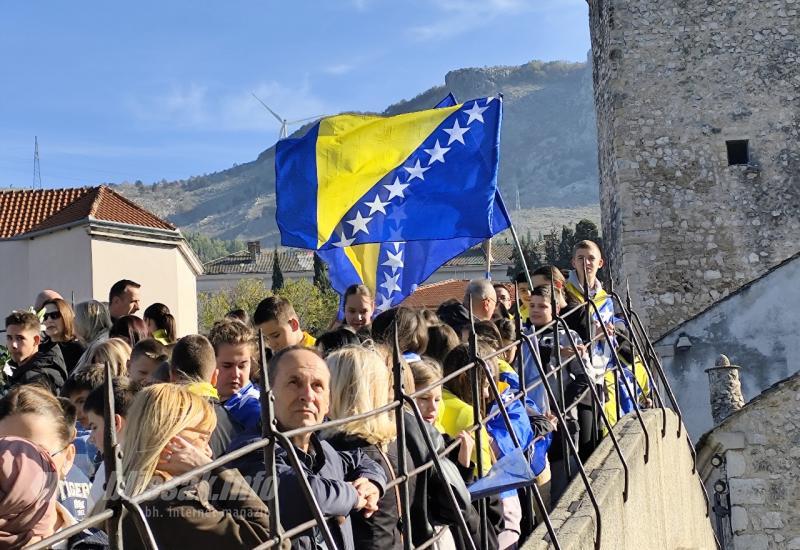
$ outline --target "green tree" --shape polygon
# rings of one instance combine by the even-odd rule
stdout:
[[[222,257],[241,250],[245,249],[245,242],[238,240],[225,240],[213,238],[203,234],[194,232],[187,232],[184,235],[188,243],[203,263]]]
[[[272,291],[275,292],[281,289],[284,285],[284,279],[281,268],[279,262],[278,250],[275,246],[273,258],[272,277]]]
[[[198,323],[201,332],[207,333],[215,321],[222,319],[226,313],[234,309],[240,308],[252,314],[261,300],[274,294],[283,297],[292,303],[298,315],[303,329],[313,334],[324,332],[335,318],[339,304],[338,294],[331,289],[323,290],[306,279],[285,281],[282,288],[273,293],[268,290],[261,279],[241,279],[234,288],[214,292],[198,293]]]
[[[326,292],[331,290],[331,284],[328,272],[328,265],[314,252],[313,263],[314,272],[313,281],[314,285],[321,290]]]
[[[562,269],[570,269],[572,254],[572,249],[576,241],[575,238],[575,232],[570,228],[566,226],[562,226],[561,238],[558,245],[558,254],[556,263],[554,265]]]
[[[587,219],[583,219],[576,223],[574,238],[576,243],[585,240],[590,240],[598,244],[602,251],[602,240],[597,225],[593,222]]]
[[[559,262],[559,249],[560,239],[554,227],[553,232],[544,235],[544,244],[545,260],[548,265],[557,265]]]
[[[520,239],[520,243],[528,270],[532,271],[542,264],[541,258],[537,250],[537,242],[533,241],[529,231],[527,235]],[[506,274],[511,277],[515,276],[523,271],[523,266],[519,252],[515,247],[512,253],[512,257],[513,265]]]
[[[198,294],[198,324],[201,332],[207,332],[215,321],[221,320],[230,310],[240,308],[252,314],[260,301],[271,295],[261,279],[241,279],[234,288],[218,291]]]
[[[330,289],[322,289],[317,285],[305,279],[289,281],[276,294],[288,300],[294,306],[303,329],[313,334],[319,334],[327,330],[337,313],[339,304],[339,298],[337,293]]]

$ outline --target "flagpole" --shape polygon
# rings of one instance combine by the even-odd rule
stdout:
[[[528,288],[532,290],[533,288],[529,270],[523,251],[523,250],[516,231],[513,224],[509,217],[509,227],[513,241],[521,262],[524,273],[525,273],[526,281],[528,284]]]
[[[529,289],[532,290],[533,286],[531,280],[529,269],[524,255],[522,247],[510,215],[509,215],[498,189],[496,196],[496,200],[508,223],[514,244],[520,259]],[[515,296],[515,301],[519,298]]]
[[[491,273],[492,255],[492,237],[489,237],[484,243],[484,249],[486,261],[486,273],[485,277],[488,281],[492,279]]]

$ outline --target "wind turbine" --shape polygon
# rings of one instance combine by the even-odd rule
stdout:
[[[312,121],[323,117],[327,115],[320,115],[303,119],[294,120],[290,121],[284,118],[283,118],[274,111],[253,92],[250,94],[276,118],[281,125],[279,139],[283,139],[288,137],[288,129],[289,125],[294,125]]]

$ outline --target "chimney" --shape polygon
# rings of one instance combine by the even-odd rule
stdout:
[[[721,354],[716,362],[714,367],[706,369],[709,377],[710,400],[714,424],[718,425],[726,418],[744,406],[744,402],[739,375],[739,366],[731,365],[727,356]]]
[[[247,241],[247,247],[250,257],[251,262],[255,263],[259,254],[261,250],[260,241]]]

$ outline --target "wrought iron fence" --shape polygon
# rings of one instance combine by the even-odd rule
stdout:
[[[432,469],[444,478],[442,460],[459,445],[458,439],[439,451],[424,426],[425,422],[415,398],[468,372],[470,376],[474,417],[469,432],[474,433],[477,461],[476,476],[483,477],[484,467],[481,449],[486,433],[486,423],[499,415],[517,448],[521,445],[513,428],[505,403],[522,400],[539,387],[543,389],[560,430],[564,473],[567,478],[573,478],[573,460],[596,516],[595,548],[600,548],[604,518],[577,447],[569,434],[566,416],[586,396],[590,397],[594,419],[602,424],[622,465],[624,473],[623,499],[627,500],[629,487],[629,459],[622,451],[612,422],[605,410],[605,400],[593,382],[572,404],[565,404],[565,368],[571,358],[565,361],[558,345],[560,328],[566,334],[573,349],[578,345],[568,327],[567,317],[585,314],[590,337],[586,343],[590,362],[594,342],[604,338],[610,343],[612,335],[605,323],[599,323],[600,332],[594,333],[594,318],[600,318],[599,308],[585,293],[584,302],[561,314],[556,314],[556,294],[551,282],[551,305],[554,315],[552,322],[529,333],[523,331],[520,316],[516,315],[517,340],[487,356],[478,356],[478,338],[473,321],[470,326],[469,345],[472,362],[428,386],[407,393],[403,383],[404,366],[396,335],[392,348],[394,393],[393,401],[373,411],[298,429],[279,431],[275,418],[273,392],[265,372],[260,396],[263,438],[224,455],[210,463],[134,496],[127,495],[121,468],[122,451],[113,428],[114,399],[111,382],[113,374],[110,366],[106,365],[105,452],[104,460],[108,480],[106,509],[32,546],[34,550],[43,549],[92,527],[103,527],[108,534],[112,548],[123,549],[122,526],[123,510],[130,515],[144,547],[155,549],[157,545],[141,504],[167,491],[186,485],[200,476],[254,452],[263,451],[265,469],[268,479],[277,480],[276,453],[278,446],[284,450],[299,479],[304,498],[314,518],[290,529],[282,529],[277,483],[268,483],[268,494],[263,497],[270,513],[270,539],[257,547],[263,549],[272,548],[313,527],[318,529],[330,549],[336,548],[335,540],[301,465],[291,438],[389,412],[395,412],[398,452],[398,470],[386,489],[398,488],[403,545],[406,550],[430,548],[443,534],[442,530],[417,547],[412,543],[409,480]],[[622,362],[613,346],[616,422],[620,419],[621,383],[633,400],[633,412],[645,435],[644,462],[649,460],[650,439],[658,436],[649,432],[641,414],[642,406],[663,409],[661,438],[667,435],[666,407],[672,408],[679,418],[677,436],[682,437],[681,412],[650,338],[639,316],[631,307],[630,292],[624,301],[612,288],[608,294],[628,330],[634,356],[634,370],[638,357],[650,383],[645,387],[633,376],[626,375]],[[536,510],[546,527],[550,544],[557,549],[561,547],[544,501],[535,482],[519,490],[523,514],[522,539],[534,532]],[[486,498],[474,503],[480,519],[478,541],[473,538],[450,483],[443,483],[458,521],[451,528],[459,529],[470,550],[488,550],[488,523]],[[516,347],[515,369],[520,379],[520,390],[504,402],[487,362]],[[430,460],[422,464],[409,465],[405,454],[407,434],[403,411],[409,411],[420,428]],[[480,370],[488,381],[490,396],[498,406],[493,412],[483,415],[480,406]],[[538,338],[552,333],[554,345],[549,364],[542,364]],[[537,377],[527,381],[524,354],[531,356]],[[685,437],[692,454],[692,473],[696,474],[694,449],[687,433]],[[262,365],[266,366],[265,348],[262,337],[260,346]],[[584,369],[589,369],[582,354],[577,352],[576,357]],[[641,403],[636,397],[649,393],[653,398]],[[592,428],[593,436],[599,437],[599,425]],[[529,462],[533,446],[525,451]]]

